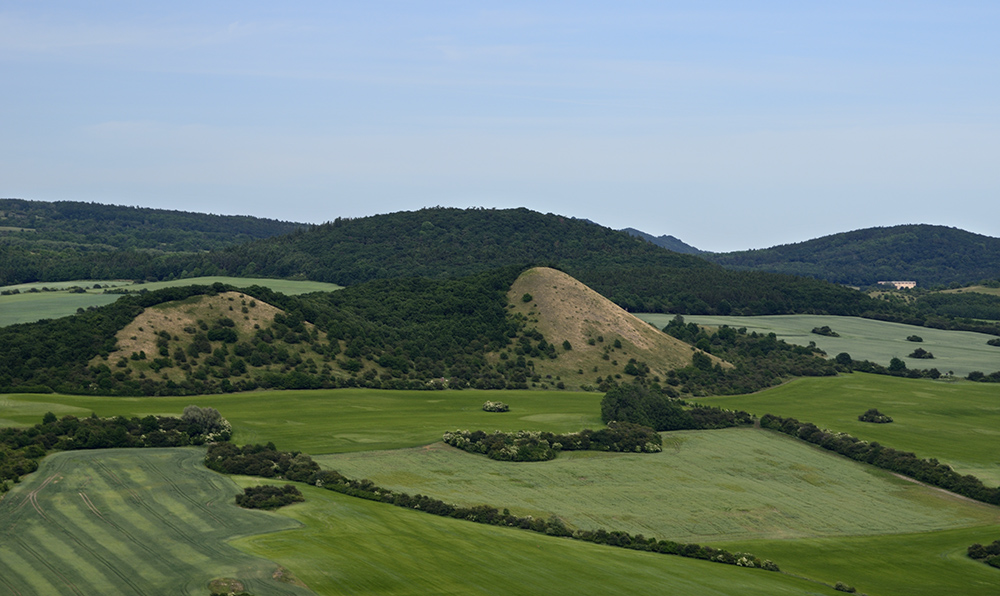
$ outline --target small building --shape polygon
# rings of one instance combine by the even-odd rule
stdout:
[[[910,289],[916,286],[916,281],[879,281],[878,284],[881,285],[891,285],[898,289]]]

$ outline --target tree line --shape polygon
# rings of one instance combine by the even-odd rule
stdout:
[[[1000,488],[987,488],[981,480],[972,475],[960,475],[949,466],[934,459],[921,459],[911,452],[902,452],[875,442],[863,441],[845,433],[837,433],[821,429],[811,423],[803,423],[794,418],[787,418],[766,414],[760,420],[761,427],[784,433],[856,460],[907,476],[928,484],[942,488],[969,498],[994,505],[1000,505]]]
[[[585,429],[576,433],[557,434],[543,431],[522,431],[512,432],[496,431],[489,433],[482,431],[454,431],[445,433],[442,439],[445,443],[471,453],[483,454],[492,459],[502,461],[546,461],[554,459],[560,451],[590,450],[598,451],[655,453],[662,451],[662,438],[653,429],[636,424],[611,421],[606,428],[597,430]]]

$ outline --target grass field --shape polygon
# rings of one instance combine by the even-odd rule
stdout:
[[[923,458],[936,458],[964,474],[973,474],[992,487],[1000,484],[1000,451],[997,447],[1000,436],[1000,388],[992,384],[903,379],[886,376],[856,373],[837,377],[805,378],[752,395],[704,398],[699,398],[699,402],[730,408],[743,409],[758,415],[770,413],[815,423],[819,426],[914,453]],[[857,416],[874,407],[895,419],[891,424],[872,424],[858,421]]]
[[[426,448],[333,455],[316,458],[325,467],[355,478],[368,478],[380,486],[415,494],[425,494],[454,504],[508,506],[515,515],[558,516],[574,529],[617,529],[685,542],[709,542],[754,538],[793,538],[844,535],[907,533],[1000,522],[1000,509],[960,501],[773,432],[751,429],[717,430],[666,433],[664,451],[657,454],[627,454],[568,452],[549,462],[523,463],[498,462],[437,443]]]
[[[278,511],[304,525],[302,529],[245,538],[233,543],[250,552],[271,558],[292,570],[317,594],[377,594],[381,596],[472,595],[561,595],[596,594],[609,595],[670,594],[679,596],[820,595],[838,594],[831,587],[782,574],[675,557],[600,546],[518,530],[473,524],[352,498],[312,487],[301,487],[307,501]],[[236,479],[243,484],[257,483],[257,479]]]
[[[78,309],[108,304],[118,299],[120,295],[102,293],[103,289],[88,289],[87,293],[51,292],[26,293],[29,289],[43,287],[64,289],[73,286],[92,288],[95,283],[103,286],[128,287],[135,290],[144,289],[151,291],[162,288],[196,284],[207,285],[219,282],[240,287],[259,285],[290,295],[319,291],[332,291],[343,288],[337,285],[320,282],[257,278],[213,277],[200,277],[164,282],[154,282],[138,285],[131,282],[86,280],[63,282],[42,282],[1,287],[0,291],[18,289],[21,293],[16,295],[0,296],[0,326],[36,321],[45,318],[57,318],[74,314]]]
[[[685,321],[708,326],[728,325],[735,328],[743,327],[759,333],[774,333],[781,339],[793,344],[806,345],[812,340],[831,357],[845,351],[857,360],[867,360],[885,365],[895,356],[903,359],[908,367],[921,369],[936,368],[943,373],[950,371],[959,376],[964,376],[973,371],[989,373],[1000,369],[1000,348],[985,344],[992,336],[969,332],[940,330],[852,317],[809,315],[784,315],[748,317],[696,316],[684,316]],[[638,314],[640,318],[662,329],[675,315],[653,314]],[[934,359],[916,359],[907,357],[917,346],[934,354]],[[829,337],[811,333],[811,329],[825,325],[838,333],[841,337]],[[920,336],[925,341],[918,343],[905,340],[910,335]]]
[[[107,450],[66,452],[46,458],[39,470],[0,500],[0,528],[4,537],[0,555],[0,593],[22,596],[59,594],[81,596],[188,594],[195,596],[207,596],[209,581],[222,577],[240,579],[249,591],[259,596],[309,594],[306,590],[271,579],[277,566],[266,559],[245,554],[225,542],[230,539],[258,533],[285,530],[299,525],[286,517],[240,509],[232,501],[239,488],[228,478],[203,468],[203,449],[153,449],[145,450]]]
[[[781,562],[782,570],[792,574],[821,578],[830,583],[841,581],[871,596],[940,596],[944,595],[991,596],[1000,592],[1000,571],[970,559],[965,555],[968,546],[974,543],[988,544],[1000,537],[1000,525],[917,534],[881,536],[723,543],[718,545],[733,550],[751,550],[757,555]]]
[[[340,389],[311,391],[274,391],[190,397],[118,398],[37,394],[0,395],[0,425],[36,424],[49,409],[58,415],[90,416],[91,411],[102,417],[116,416],[179,415],[188,404],[217,408],[233,425],[237,443],[274,442],[280,449],[303,451],[314,455],[349,451],[391,449],[424,445],[439,440],[444,432],[458,428],[514,430],[549,430],[557,432],[571,432],[603,426],[599,415],[601,394],[584,392],[530,391],[396,391],[361,389]],[[482,412],[482,404],[488,400],[501,400],[510,405],[512,411],[502,414]]]

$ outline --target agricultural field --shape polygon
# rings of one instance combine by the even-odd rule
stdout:
[[[993,336],[970,332],[941,330],[852,317],[816,315],[782,315],[742,317],[684,315],[684,321],[715,327],[723,325],[764,333],[775,333],[778,338],[792,344],[805,345],[813,342],[831,357],[846,351],[854,360],[867,360],[887,366],[892,357],[902,358],[909,368],[925,369],[936,368],[943,374],[951,373],[963,377],[974,370],[989,373],[1000,370],[1000,348],[986,344]],[[674,315],[645,313],[636,316],[662,329]],[[907,356],[919,347],[934,354],[934,359],[915,359]],[[832,337],[811,333],[812,328],[828,326],[841,337]],[[907,341],[907,336],[916,335],[922,338],[922,343]]]
[[[554,432],[571,432],[603,426],[599,414],[602,395],[597,393],[546,391],[397,391],[361,389],[307,391],[263,391],[239,394],[186,397],[128,398],[36,394],[0,395],[0,425],[36,424],[47,410],[58,415],[89,416],[92,412],[101,417],[161,415],[179,416],[186,405],[218,408],[234,427],[234,442],[240,444],[274,442],[280,449],[301,451],[314,455],[352,451],[394,449],[425,445],[439,440],[444,432],[458,428],[482,428],[506,430],[548,430]],[[511,406],[510,412],[500,414],[481,411],[486,400],[503,401]]]
[[[138,595],[179,594],[205,596],[210,581],[220,578],[236,578],[255,595],[293,596],[310,593],[292,584],[271,579],[278,567],[267,559],[247,554],[226,543],[231,539],[257,533],[293,529],[300,524],[286,517],[241,509],[233,505],[233,496],[241,490],[227,477],[208,471],[202,463],[204,449],[173,449],[70,451],[47,457],[39,469],[0,500],[0,525],[5,539],[0,554],[0,593],[24,596],[61,594],[81,596],[121,594]]]
[[[103,287],[125,287],[136,291],[144,289],[150,291],[170,287],[193,285],[210,285],[217,282],[242,287],[260,285],[285,294],[294,295],[319,291],[333,291],[343,288],[339,285],[319,282],[261,278],[242,278],[214,276],[182,279],[171,281],[136,284],[130,281],[100,281],[90,280],[59,282],[41,282],[0,287],[0,291],[17,289],[20,294],[0,296],[0,326],[37,321],[41,319],[63,317],[75,313],[77,309],[108,304],[118,299],[120,294],[103,294]],[[87,290],[83,293],[75,293],[64,290],[77,285]],[[40,291],[43,287],[60,291]],[[99,284],[102,289],[93,289],[94,284]]]
[[[279,510],[280,514],[302,523],[301,529],[247,537],[233,542],[238,547],[294,570],[299,578],[319,595],[370,594],[398,596],[423,596],[431,594],[519,595],[640,594],[672,594],[680,596],[817,595],[838,594],[830,586],[788,575],[676,557],[607,547],[507,528],[480,525],[348,497],[317,488],[301,486],[306,502]],[[259,479],[236,478],[243,485],[258,484]]]
[[[814,423],[818,426],[915,453],[921,458],[936,458],[964,474],[973,474],[990,486],[1000,485],[1000,452],[997,447],[1000,436],[1000,391],[996,385],[956,381],[935,381],[924,379],[906,379],[880,375],[855,373],[836,377],[804,378],[752,395],[699,398],[699,402],[731,409],[743,409],[759,416],[769,413]],[[875,408],[895,421],[886,425],[861,422],[856,418],[870,408]]]
[[[468,506],[482,504],[509,507],[514,515],[559,516],[571,529],[615,529],[682,542],[714,543],[741,539],[788,539],[808,537],[911,533],[1000,522],[1000,509],[961,502],[867,466],[841,458],[777,433],[748,428],[664,433],[664,451],[653,454],[567,452],[548,462],[516,463],[495,461],[439,443],[414,449],[329,455],[316,458],[324,468],[336,470],[349,477],[371,479],[376,485]]]

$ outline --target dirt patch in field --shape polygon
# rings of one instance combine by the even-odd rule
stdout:
[[[241,581],[234,578],[217,578],[209,582],[209,590],[213,593],[238,593],[245,592],[245,586]]]
[[[308,589],[308,586],[294,575],[290,570],[280,566],[272,573],[272,579],[285,583]]]

